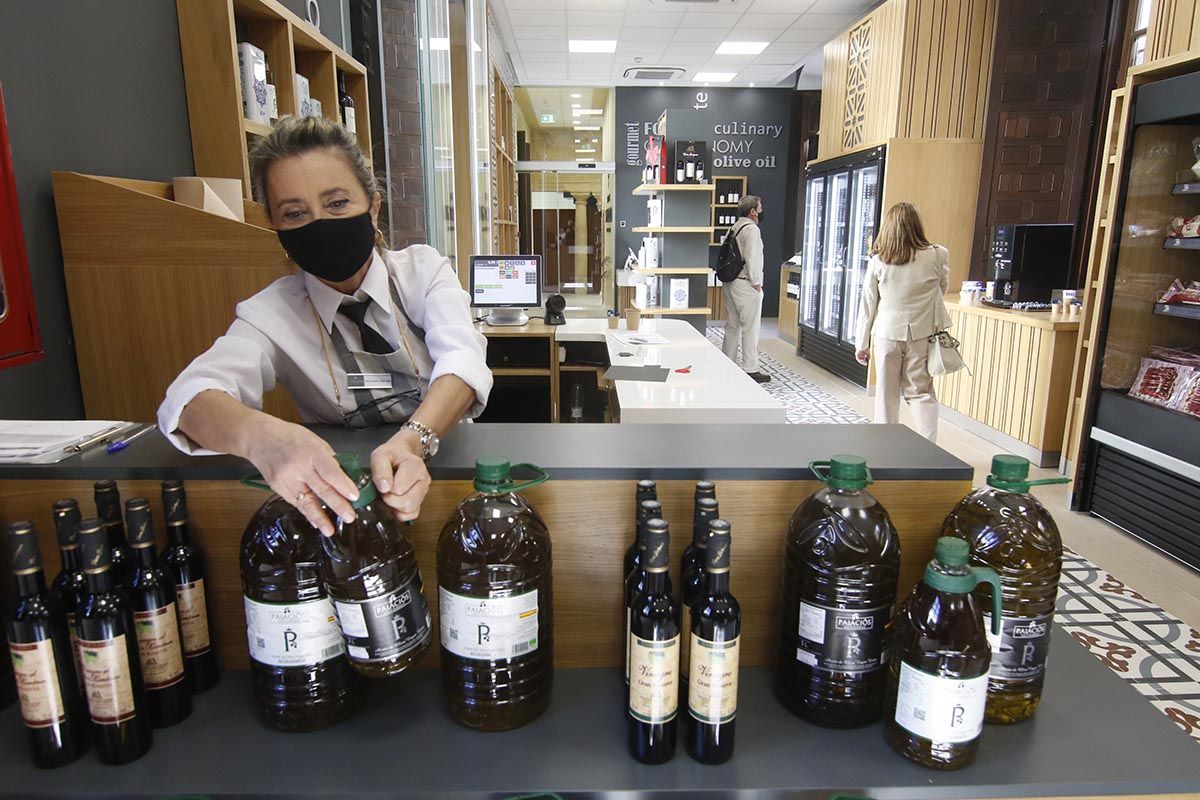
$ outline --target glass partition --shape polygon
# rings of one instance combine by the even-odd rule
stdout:
[[[876,210],[878,202],[879,166],[876,164],[856,170],[853,174],[853,186],[851,212],[852,227],[850,233],[849,257],[847,265],[845,304],[842,326],[842,341],[852,342],[858,320],[862,287],[869,258],[869,251],[875,234]]]
[[[850,172],[840,172],[829,177],[829,202],[824,259],[822,263],[820,317],[819,331],[830,336],[838,337],[843,293],[843,274],[847,256],[848,240],[848,209]]]
[[[416,3],[418,35],[418,62],[420,79],[422,155],[426,204],[426,228],[429,244],[448,257],[455,269],[459,269],[455,236],[453,136],[450,53],[449,0],[420,0]]]
[[[815,328],[818,304],[818,271],[822,263],[824,249],[823,244],[825,211],[825,192],[826,180],[824,175],[808,179],[805,212],[805,230],[802,261],[802,280],[800,302],[800,324]]]

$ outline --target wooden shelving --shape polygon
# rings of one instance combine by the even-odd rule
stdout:
[[[719,246],[730,224],[724,223],[718,223],[718,215],[729,212],[717,210],[738,209],[738,202],[731,202],[721,203],[715,202],[723,195],[727,195],[732,191],[737,193],[739,198],[747,194],[748,176],[731,176],[719,175],[714,177],[714,201],[710,215],[713,226],[713,233],[710,239],[710,246]],[[736,220],[737,214],[731,214]]]
[[[659,234],[671,234],[675,233],[688,234],[710,234],[713,228],[700,226],[662,226],[656,227],[642,226],[631,229],[636,233]]]
[[[271,126],[244,118],[237,48],[238,42],[249,42],[264,51],[270,81],[275,85],[280,117],[299,114],[296,92],[296,75],[309,79],[310,95],[321,102],[324,117],[339,121],[338,74],[343,73],[347,92],[354,101],[358,142],[366,155],[371,156],[370,111],[365,67],[277,0],[176,0],[182,57],[187,95],[195,172],[199,175],[242,179],[245,197],[251,197],[248,157],[249,139],[269,134]]]
[[[516,138],[513,100],[509,89],[493,65],[491,69],[491,90],[489,100],[491,159],[492,246],[495,253],[517,254],[519,248],[519,220],[516,163]]]
[[[711,192],[715,189],[713,184],[642,184],[635,188],[631,193],[636,196],[647,195],[651,195],[666,191],[702,191]]]

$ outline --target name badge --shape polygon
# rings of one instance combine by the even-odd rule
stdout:
[[[382,389],[391,390],[393,387],[392,376],[390,373],[347,373],[348,388],[352,390],[361,389]]]

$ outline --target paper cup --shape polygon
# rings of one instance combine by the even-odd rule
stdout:
[[[636,309],[628,309],[625,314],[627,329],[631,331],[635,331],[639,329],[641,317],[640,311]]]

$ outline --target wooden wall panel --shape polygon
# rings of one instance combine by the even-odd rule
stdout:
[[[983,138],[998,0],[908,0],[903,43],[903,64],[897,85],[899,89],[897,136],[915,138]]]
[[[1200,0],[1153,0],[1145,60],[1147,64],[1160,59],[1178,55],[1200,47]]]
[[[1106,0],[1064,0],[1050,4],[1041,0],[999,0],[998,21],[987,117],[984,154],[970,276],[981,279],[985,276],[987,233],[994,225],[1024,223],[1075,223],[1077,250],[1083,241],[1084,192],[1088,184],[1088,157],[1098,105],[1098,85],[1103,65],[1110,2]]]
[[[623,648],[620,630],[622,588],[621,561],[633,531],[633,484],[625,481],[552,481],[524,493],[547,522],[553,541],[554,580],[555,660],[558,667],[616,667],[621,661]],[[820,485],[812,481],[724,481],[717,485],[722,514],[733,526],[731,586],[743,609],[743,663],[748,666],[773,665],[776,655],[782,548],[786,526],[795,507]],[[206,553],[209,609],[220,659],[225,668],[244,668],[248,665],[238,552],[246,523],[268,495],[230,481],[187,483],[193,537]],[[904,482],[879,481],[870,490],[888,510],[903,540],[899,598],[906,597],[931,557],[944,515],[971,489],[969,481]],[[57,551],[50,513],[55,498],[78,497],[87,513],[93,488],[88,481],[33,481],[0,481],[0,520],[31,519],[37,524],[43,556],[51,575],[57,572]],[[420,519],[410,528],[437,630],[435,547],[442,526],[458,502],[473,490],[467,481],[435,481]],[[692,482],[659,481],[659,495],[672,528],[672,569],[676,583],[680,554],[691,536]],[[150,496],[160,537],[163,533],[157,481],[131,481],[120,484],[123,497]],[[436,645],[420,666],[437,666]]]

